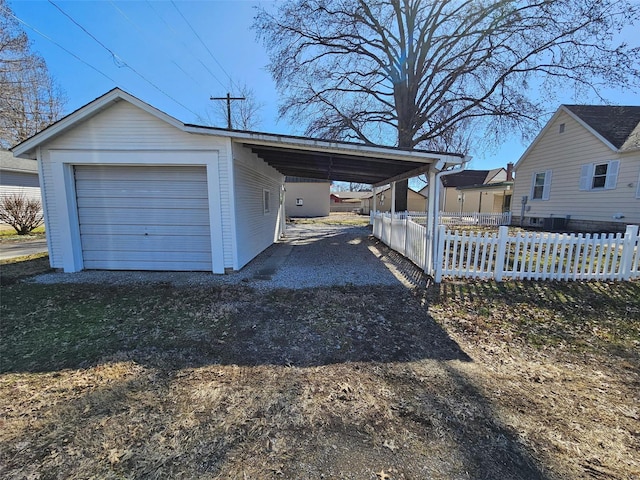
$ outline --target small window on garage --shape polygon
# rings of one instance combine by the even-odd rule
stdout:
[[[271,192],[268,190],[264,189],[263,192],[263,210],[264,214],[268,214],[270,212],[271,196]]]
[[[303,206],[303,198],[297,198],[296,201],[296,206]]]

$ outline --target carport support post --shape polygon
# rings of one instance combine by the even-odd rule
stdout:
[[[370,221],[371,225],[374,225],[376,215],[377,211],[377,199],[378,189],[377,187],[373,187],[372,205],[370,205],[370,215],[371,219]]]
[[[393,220],[394,217],[396,212],[395,211],[396,190],[396,182],[392,182],[391,191],[392,196],[391,203],[391,219]]]
[[[436,170],[433,164],[429,167],[428,174],[428,197],[427,220],[425,240],[425,259],[424,270],[426,274],[433,275],[435,271],[435,267],[436,255],[435,251],[437,244],[437,237],[436,210],[438,207],[438,200],[436,197]]]
[[[396,182],[394,181],[391,186],[391,193],[392,197],[391,202],[391,217],[389,226],[390,230],[389,239],[389,246],[391,247],[393,244],[393,222],[395,217],[396,193]]]

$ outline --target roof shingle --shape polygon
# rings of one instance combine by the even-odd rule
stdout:
[[[569,110],[610,143],[617,149],[621,148],[640,122],[640,106],[619,106],[597,105],[563,105]]]

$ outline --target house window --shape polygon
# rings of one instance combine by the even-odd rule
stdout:
[[[592,188],[604,188],[605,186],[608,167],[608,162],[603,164],[596,164],[594,168],[594,172],[592,182]]]
[[[551,170],[547,170],[543,172],[535,172],[532,177],[531,200],[548,200],[551,182]]]
[[[565,123],[563,123],[559,125],[559,134],[564,133],[565,129]]]
[[[297,198],[296,201],[296,206],[303,206],[303,198]]]
[[[271,194],[269,190],[264,189],[263,192],[263,210],[264,214],[268,214],[270,212]]]
[[[581,169],[580,186],[580,190],[616,189],[616,187],[619,165],[619,160],[611,161],[583,165]]]

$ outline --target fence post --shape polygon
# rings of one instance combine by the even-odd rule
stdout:
[[[441,283],[442,279],[444,248],[445,237],[446,229],[445,225],[438,226],[437,245],[435,257],[433,260],[435,266],[434,279],[435,283]]]
[[[500,226],[498,232],[498,250],[496,256],[495,268],[494,273],[494,279],[498,282],[502,282],[503,278],[506,251],[506,247],[508,239],[508,227],[504,226]]]
[[[620,270],[620,279],[626,281],[630,280],[631,276],[631,270],[633,262],[633,256],[636,244],[638,240],[639,226],[635,225],[627,225],[624,239]],[[640,252],[638,252],[639,256]]]
[[[404,249],[403,255],[407,256],[407,248],[408,238],[409,222],[412,220],[407,211],[407,215],[404,222],[405,228]]]

